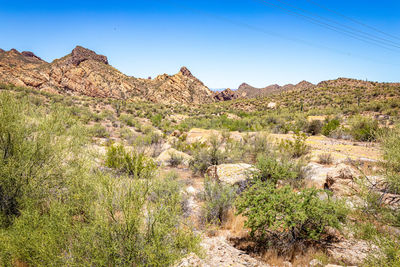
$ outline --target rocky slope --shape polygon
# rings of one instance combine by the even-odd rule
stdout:
[[[160,75],[154,79],[144,79],[127,76],[108,64],[107,57],[85,48],[78,46],[68,55],[49,63],[44,61],[31,52],[25,51],[21,53],[14,49],[8,51],[0,50],[0,82],[14,84],[18,86],[25,86],[48,92],[75,95],[82,95],[94,97],[107,97],[119,99],[149,101],[170,104],[177,103],[196,104],[214,102],[213,93],[184,66],[179,73],[171,76],[166,74]]]
[[[304,89],[313,88],[315,85],[306,81],[303,81],[295,85],[291,84],[289,84],[282,86],[276,84],[267,86],[268,87],[260,88],[256,88],[246,83],[241,84],[236,92],[239,96],[239,97],[246,98],[253,98],[267,96],[276,93],[280,93],[286,91],[297,89]]]

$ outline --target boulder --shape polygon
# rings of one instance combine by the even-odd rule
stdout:
[[[175,265],[173,266],[178,267],[208,267],[211,266],[206,263],[195,254],[194,253],[190,253],[188,256],[181,260]]]
[[[268,103],[267,108],[270,109],[275,109],[277,106],[277,104],[273,102],[269,102],[271,103]]]
[[[305,171],[305,176],[306,184],[310,187],[315,187],[321,189],[327,189],[332,191],[336,194],[349,196],[354,194],[354,192],[358,191],[358,186],[353,180],[359,175],[354,169],[347,165],[342,163],[336,165],[332,167],[328,167],[317,163],[311,163],[306,166]]]
[[[236,164],[224,164],[212,166],[209,167],[206,172],[209,177],[216,179],[223,183],[231,185],[240,184],[244,182],[249,178],[249,174],[254,168],[252,165],[244,163],[240,163]]]
[[[171,134],[171,136],[176,137],[180,137],[182,133],[178,130],[174,130]]]
[[[174,155],[182,159],[182,163],[183,165],[188,166],[192,158],[191,156],[183,152],[177,150],[173,148],[169,148],[169,149],[163,152],[157,157],[156,161],[159,165],[164,166],[168,166],[171,159],[173,155]]]
[[[349,264],[345,266],[354,265],[358,265],[362,264],[367,257],[373,253],[379,253],[379,249],[377,246],[370,244],[366,241],[362,240],[343,240],[333,244],[329,247],[327,251],[329,256],[330,256],[336,261],[341,262]],[[334,264],[329,266],[335,266]]]

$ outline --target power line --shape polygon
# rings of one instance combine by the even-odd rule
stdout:
[[[274,7],[282,10],[290,15],[294,15],[302,18],[309,21],[311,23],[331,30],[361,41],[378,46],[385,49],[395,52],[400,52],[400,51],[392,49],[377,41],[371,38],[362,36],[359,35],[344,29],[329,24],[305,15],[295,11],[289,9],[270,2],[271,1],[263,0],[254,0],[259,2],[262,4]]]
[[[329,51],[334,53],[343,55],[351,57],[356,57],[368,61],[375,63],[397,66],[400,66],[400,65],[392,63],[380,61],[380,60],[373,59],[338,49],[323,45],[318,44],[311,42],[298,38],[290,37],[271,31],[267,30],[263,28],[251,25],[246,23],[231,19],[218,15],[213,14],[194,8],[186,6],[188,5],[174,3],[173,0],[154,0],[165,4],[173,6],[206,16],[216,20],[222,21],[241,27],[245,28],[262,33],[267,35],[286,40],[296,43],[300,43],[307,46]]]
[[[349,26],[338,22],[329,18],[327,18],[301,8],[282,0],[275,0],[277,1],[293,8],[317,17],[323,20],[329,21],[342,27],[342,28],[349,29],[357,34],[358,33],[362,35],[370,37],[376,41],[378,42],[382,42],[387,43],[386,45],[392,46],[398,48],[400,48],[400,44],[391,40],[374,35],[369,33]]]
[[[312,4],[317,6],[330,12],[338,15],[342,17],[355,23],[370,29],[374,31],[382,34],[392,38],[400,40],[400,38],[396,36],[385,32],[381,30],[362,22],[347,16],[334,10],[320,4],[312,0],[305,0]]]

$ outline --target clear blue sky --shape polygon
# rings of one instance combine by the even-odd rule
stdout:
[[[0,47],[6,50],[13,48],[32,51],[49,62],[67,54],[78,44],[107,56],[111,65],[125,73],[137,77],[146,77],[165,73],[172,74],[177,73],[180,67],[185,65],[210,88],[237,88],[243,81],[259,87],[275,83],[281,84],[296,83],[304,79],[313,82],[340,77],[347,77],[381,81],[400,81],[400,48],[392,47],[393,51],[359,41],[310,23],[301,18],[290,15],[281,10],[253,0],[170,0],[115,1],[6,1],[0,0]],[[364,23],[396,36],[400,36],[400,0],[367,1],[363,0],[314,0],[314,1]],[[305,0],[283,0],[305,10],[387,39],[391,37],[379,34],[318,7]],[[390,39],[395,43],[400,44],[400,39]],[[306,46],[300,39],[311,44]],[[275,0],[267,0],[278,4]],[[282,38],[272,34],[279,34]]]

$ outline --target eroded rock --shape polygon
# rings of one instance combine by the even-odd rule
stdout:
[[[249,173],[255,168],[252,165],[244,163],[239,163],[237,164],[223,164],[219,165],[211,166],[207,169],[207,175],[212,178],[217,180],[223,183],[231,185],[239,184],[246,181],[249,177]]]
[[[157,158],[156,161],[159,165],[164,166],[168,166],[170,163],[172,157],[176,157],[181,160],[181,164],[188,166],[192,158],[191,156],[183,152],[177,150],[173,148],[170,148],[160,154]]]

